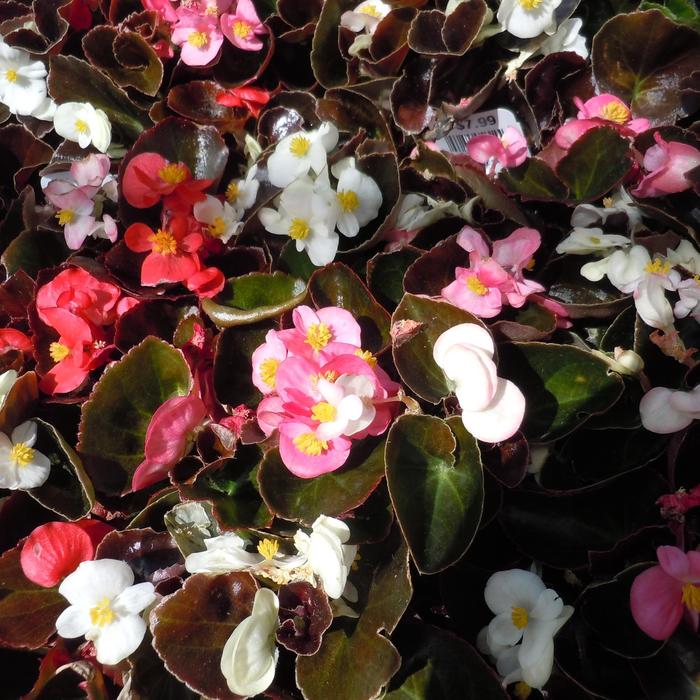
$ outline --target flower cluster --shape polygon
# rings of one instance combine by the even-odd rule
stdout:
[[[377,358],[362,348],[360,326],[348,311],[333,306],[315,310],[302,305],[293,311],[293,328],[268,332],[265,343],[253,352],[253,382],[265,396],[256,411],[260,428],[269,436],[276,430],[279,436],[281,458],[291,472],[303,478],[310,478],[338,469],[347,461],[353,441],[372,435],[380,435],[386,430],[396,412],[396,398],[399,388],[377,364]]]

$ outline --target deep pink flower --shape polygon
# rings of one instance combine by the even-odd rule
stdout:
[[[270,394],[275,391],[277,370],[280,364],[287,358],[288,352],[284,343],[278,336],[277,332],[270,330],[266,335],[265,342],[256,349],[252,356],[252,380],[255,386],[264,394]]]
[[[4,352],[8,350],[14,349],[29,353],[33,352],[33,344],[32,339],[22,332],[13,328],[4,328],[0,330],[0,352]]]
[[[270,92],[263,89],[250,86],[237,87],[218,94],[216,99],[217,103],[231,107],[245,107],[253,117],[258,118],[262,109],[269,101],[271,97]]]
[[[584,103],[579,97],[574,97],[574,102],[579,110],[577,115],[578,119],[599,119],[605,122],[609,122],[635,134],[641,133],[650,127],[649,119],[643,118],[632,119],[631,109],[619,98],[611,94],[605,93],[589,99]]]
[[[493,243],[493,258],[510,276],[510,283],[501,288],[510,306],[520,308],[531,294],[545,291],[544,287],[538,283],[524,278],[522,271],[532,265],[535,252],[539,249],[541,242],[541,236],[537,230],[523,227],[515,230],[505,239],[498,240]]]
[[[222,15],[220,21],[222,33],[234,46],[246,51],[260,51],[263,47],[263,42],[257,37],[268,34],[268,30],[262,23],[251,0],[238,0],[235,12]]]
[[[181,59],[186,65],[195,66],[203,66],[209,64],[217,55],[223,43],[223,35],[219,29],[218,22],[216,15],[199,14],[184,8],[179,8],[177,12],[178,20],[172,31],[172,41],[181,47]]]
[[[601,122],[595,120],[579,119],[573,119],[568,121],[558,129],[555,135],[555,142],[560,148],[568,150],[572,145],[588,131],[601,126]]]
[[[136,491],[147,487],[167,477],[169,471],[190,449],[194,430],[202,424],[207,414],[206,407],[198,396],[178,396],[165,401],[156,411],[152,417],[147,430],[145,442],[145,458],[137,468],[132,478],[132,490]]]
[[[220,293],[225,284],[225,278],[221,270],[215,267],[203,267],[185,280],[185,284],[188,289],[196,294],[201,298],[211,298]]]
[[[492,159],[503,167],[515,167],[520,165],[526,160],[528,149],[527,142],[521,131],[511,126],[506,128],[502,138],[493,135],[483,134],[471,138],[467,145],[469,156],[478,163],[488,164]]]
[[[639,197],[655,197],[684,191],[691,188],[693,183],[686,177],[690,171],[700,166],[700,150],[688,144],[672,141],[668,143],[657,131],[654,135],[656,145],[649,148],[644,155],[643,165],[648,174],[643,177],[633,194]]]
[[[641,573],[633,582],[630,594],[631,611],[636,623],[646,634],[654,639],[663,640],[671,636],[686,612],[693,627],[697,630],[698,616],[700,609],[700,552],[692,551],[685,553],[676,546],[662,546],[656,549],[659,564]]]
[[[352,443],[350,439],[342,437],[326,440],[320,439],[312,425],[301,421],[292,420],[283,422],[279,427],[280,435],[280,455],[285,466],[295,475],[301,478],[311,478],[336,470],[346,462],[349,455]]]
[[[499,287],[508,281],[509,276],[494,260],[475,260],[470,268],[456,267],[455,272],[456,280],[441,290],[441,295],[448,301],[458,307],[468,311],[481,318],[491,318],[497,316],[502,310],[502,295]]]
[[[168,23],[173,23],[178,20],[175,8],[171,0],[141,0],[144,9],[156,12],[162,20]]]
[[[700,506],[700,484],[689,491],[681,489],[674,493],[664,495],[658,498],[656,502],[660,507],[662,516],[675,519],[681,519],[684,514],[693,508]]]

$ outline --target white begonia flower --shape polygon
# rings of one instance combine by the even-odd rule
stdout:
[[[2,408],[9,393],[18,378],[18,371],[10,369],[1,374],[0,375],[0,409]]]
[[[37,438],[37,424],[32,421],[26,421],[14,429],[10,437],[0,431],[0,488],[15,490],[24,490],[38,487],[45,483],[49,476],[51,465],[49,458],[37,450],[33,448]]]
[[[551,673],[553,661],[553,637],[573,613],[573,606],[564,606],[561,599],[555,591],[546,587],[538,575],[518,568],[494,573],[488,580],[484,593],[487,605],[496,616],[480,636],[480,647],[485,646],[488,652],[497,659],[498,671],[504,676],[503,685],[522,680],[532,687],[541,688],[547,681]]]
[[[700,319],[700,279],[696,276],[692,278],[687,279],[679,283],[676,288],[680,298],[676,303],[674,307],[674,313],[675,317],[680,319],[685,318],[690,315],[697,320]]]
[[[233,207],[227,202],[223,202],[216,197],[207,194],[205,199],[194,204],[193,211],[196,220],[207,225],[207,231],[210,236],[217,238],[226,245],[233,235],[237,234],[242,226],[241,219],[242,212]]]
[[[683,391],[662,387],[656,387],[647,392],[641,400],[639,407],[642,425],[648,431],[660,434],[671,434],[683,429],[700,417],[700,385],[689,391]]]
[[[242,620],[230,636],[223,648],[220,667],[231,692],[244,697],[255,696],[265,691],[273,682],[279,653],[275,641],[275,636],[279,623],[278,617],[279,603],[277,596],[269,589],[263,587],[256,592],[251,615]]]
[[[337,229],[344,235],[348,237],[355,237],[361,228],[377,217],[383,200],[381,191],[374,179],[358,170],[355,166],[355,160],[352,156],[341,160],[332,167],[331,172],[338,180],[336,195],[338,210]]]
[[[392,10],[391,6],[381,0],[365,0],[355,7],[353,10],[344,12],[341,16],[340,21],[340,25],[349,29],[355,33],[365,31],[369,33],[373,33],[379,22]]]
[[[674,328],[674,314],[673,309],[666,296],[666,291],[672,291],[676,290],[680,281],[680,275],[677,271],[670,269],[670,263],[662,263],[655,268],[653,268],[660,259],[656,259],[651,265],[653,270],[644,276],[635,289],[633,296],[637,313],[646,325],[667,332]]]
[[[609,218],[616,215],[623,214],[627,217],[629,232],[634,233],[644,228],[641,211],[622,187],[621,187],[609,197],[604,198],[604,207],[598,207],[586,203],[578,205],[572,214],[571,221],[572,227],[582,227],[601,226],[606,224]]]
[[[500,442],[512,436],[518,429],[524,416],[525,398],[517,386],[511,382],[497,376],[496,366],[492,359],[495,349],[491,334],[479,325],[468,323],[455,326],[442,333],[433,346],[433,358],[454,386],[454,391],[462,410],[462,421],[466,429],[477,439],[493,443]]]
[[[32,115],[36,110],[40,115],[44,110],[47,98],[47,92],[46,79],[47,73],[45,65],[40,61],[33,60],[28,52],[8,46],[4,41],[0,40],[0,100],[7,106],[11,113],[24,116]]]
[[[157,599],[153,584],[146,582],[133,585],[134,575],[131,569],[125,562],[111,559],[82,562],[75,571],[66,577],[59,587],[59,592],[70,602],[70,607],[63,611],[56,621],[56,628],[59,635],[65,638],[73,638],[83,636],[94,643],[98,662],[113,666],[126,658],[138,648],[146,632],[146,624],[140,613]]]
[[[667,249],[666,256],[669,262],[674,266],[678,265],[681,266],[694,275],[700,275],[700,254],[690,241],[684,240],[674,249]]]
[[[317,129],[310,132],[301,131],[287,136],[278,143],[273,153],[267,161],[268,176],[270,183],[274,186],[284,188],[301,176],[307,175],[310,169],[318,175],[327,166],[327,154],[336,146],[339,136],[337,128],[331,122],[325,122]]]
[[[562,52],[571,52],[575,53],[585,60],[588,56],[589,52],[586,46],[586,37],[580,34],[583,22],[580,18],[571,18],[564,21],[558,28],[554,34],[543,42],[540,48],[541,53],[546,56],[553,53]]]
[[[525,39],[539,36],[543,32],[550,35],[554,34],[557,28],[555,16],[555,11],[563,0],[501,0],[497,15],[497,19],[503,29],[516,37]]]
[[[240,213],[240,218],[242,218],[244,212],[252,207],[256,200],[260,183],[256,178],[258,167],[254,164],[248,171],[245,178],[232,181],[228,185],[225,193],[226,201]]]
[[[368,427],[374,419],[376,412],[373,401],[375,387],[373,382],[367,375],[341,375],[334,383],[322,378],[318,379],[317,388],[323,399],[312,407],[312,419],[321,421],[316,431],[316,436],[322,440],[331,440],[342,435],[349,436],[356,434]]]
[[[600,281],[606,274],[610,281],[616,288],[625,293],[632,293],[645,274],[645,269],[651,262],[651,257],[644,246],[634,245],[626,250],[618,250],[600,261],[588,263],[581,268],[581,274],[590,281]]]
[[[106,152],[111,142],[111,125],[107,116],[103,110],[94,108],[89,102],[68,102],[58,106],[54,115],[54,128],[57,134],[65,139],[78,143],[81,148],[86,148],[92,143],[99,152]]]
[[[560,242],[555,251],[560,254],[572,254],[583,255],[602,252],[608,253],[613,248],[622,248],[631,246],[631,241],[627,238],[623,236],[611,234],[604,234],[601,228],[589,228],[575,227],[567,238]]]
[[[278,209],[263,208],[257,213],[265,229],[271,233],[278,235],[288,236],[295,241],[297,251],[305,250],[314,266],[323,266],[333,261],[338,248],[339,236],[334,232],[337,213],[337,209],[333,200],[334,195],[330,188],[325,189],[320,181],[313,182],[307,177],[302,177],[286,187],[279,198]]]
[[[279,545],[276,540],[264,539],[258,544],[257,552],[246,551],[246,541],[231,532],[220,536],[204,540],[206,551],[189,554],[185,560],[185,568],[190,574],[199,573],[219,574],[234,571],[247,571],[265,576],[276,581],[292,580],[288,574],[292,569],[303,566],[306,561],[305,557],[283,554],[279,552]]]
[[[351,535],[348,526],[342,521],[321,514],[312,525],[312,533],[308,535],[300,530],[295,534],[294,541],[298,551],[306,557],[315,575],[319,578],[328,597],[334,599],[340,598],[344,593],[346,598],[351,599],[355,596],[354,587],[350,588],[347,579],[350,569],[357,552],[357,546],[345,544]]]

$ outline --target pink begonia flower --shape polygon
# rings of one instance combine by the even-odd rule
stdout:
[[[252,380],[255,386],[264,394],[269,394],[275,391],[277,370],[280,364],[287,358],[288,352],[284,343],[278,336],[277,332],[270,330],[266,335],[265,342],[256,349],[252,356]]]
[[[475,260],[470,268],[457,267],[455,270],[456,280],[441,290],[441,296],[454,305],[482,318],[491,318],[497,316],[502,310],[502,295],[499,286],[508,281],[509,276],[495,261],[486,259],[485,261]]]
[[[495,364],[492,359],[495,349],[494,343],[488,331],[476,324],[460,324],[445,331],[437,340],[433,349],[433,356],[435,361],[455,387],[455,394],[462,409],[462,421],[466,429],[477,439],[485,442],[496,443],[507,439],[516,433],[522,422],[525,410],[525,398],[516,385],[509,381],[498,377]]]
[[[493,160],[503,167],[515,167],[520,165],[526,160],[528,151],[527,141],[522,133],[518,128],[510,126],[505,129],[503,137],[485,134],[472,137],[467,144],[468,155],[475,161],[485,165]]]
[[[645,429],[658,434],[667,434],[674,433],[687,427],[696,419],[700,418],[700,385],[689,391],[683,391],[662,387],[656,387],[647,392],[641,400],[639,408],[642,424]]]
[[[682,516],[691,509],[700,506],[700,485],[693,487],[688,493],[684,489],[680,489],[672,494],[667,494],[662,496],[657,499],[656,504],[660,506],[662,516],[668,518],[682,520]]]
[[[145,10],[149,10],[155,12],[164,22],[173,23],[178,19],[175,8],[173,5],[172,0],[141,0],[143,6]]]
[[[361,328],[351,313],[338,307],[326,307],[315,311],[307,306],[301,306],[294,309],[292,316],[294,328],[279,331],[278,336],[292,354],[322,360],[326,360],[338,354],[352,354],[361,344]]]
[[[147,430],[145,442],[145,458],[137,468],[132,477],[132,490],[136,491],[147,487],[167,477],[169,471],[189,450],[193,437],[193,433],[203,422],[207,415],[206,407],[198,396],[179,396],[166,400],[153,414]]]
[[[350,452],[352,441],[344,436],[328,440],[323,440],[318,437],[312,424],[298,420],[290,420],[282,422],[279,427],[280,437],[280,455],[283,462],[290,472],[301,478],[311,478],[334,471],[340,467],[346,462]]]
[[[226,38],[237,48],[247,51],[258,51],[262,49],[264,44],[258,37],[267,34],[268,30],[262,23],[251,0],[238,0],[234,13],[223,14],[220,20],[221,30]]]
[[[549,311],[555,316],[557,328],[564,329],[571,328],[573,325],[568,312],[563,305],[550,297],[539,294],[534,294],[529,297],[529,300]]]
[[[191,66],[203,66],[209,64],[217,55],[223,43],[223,35],[219,29],[216,15],[202,15],[184,8],[179,8],[177,12],[178,20],[172,31],[172,41],[181,47],[181,59],[184,64]]]
[[[611,122],[636,134],[646,131],[650,126],[649,120],[645,118],[632,118],[631,110],[621,99],[611,94],[605,93],[589,99],[584,103],[579,97],[574,97],[574,102],[579,110],[577,116],[579,120],[598,119]]]
[[[572,119],[568,121],[558,129],[555,135],[555,142],[560,148],[568,150],[572,145],[588,131],[601,126],[601,122],[593,120]]]
[[[505,239],[494,241],[493,246],[493,258],[510,276],[511,284],[502,289],[510,306],[517,308],[522,307],[529,296],[534,293],[540,293],[545,291],[544,287],[538,283],[524,278],[523,271],[533,264],[533,256],[540,246],[541,242],[541,236],[537,230],[523,227],[515,230]]]
[[[676,546],[661,546],[656,549],[659,564],[648,569],[637,576],[632,585],[630,593],[630,601],[632,616],[641,630],[654,639],[663,640],[671,636],[686,612],[693,629],[697,629],[700,606],[700,552],[692,551],[685,553]]]
[[[280,396],[274,394],[264,398],[258,406],[256,416],[259,426],[267,438],[276,430],[285,418],[292,418],[286,413],[285,409],[284,402]]]
[[[644,155],[643,165],[648,174],[643,177],[633,194],[639,197],[656,197],[684,191],[691,188],[693,183],[686,176],[691,170],[700,167],[700,150],[688,144],[673,141],[667,142],[657,131],[654,135],[656,145],[649,148]]]

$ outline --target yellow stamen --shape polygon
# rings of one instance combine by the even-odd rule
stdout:
[[[342,210],[347,213],[355,211],[359,205],[359,199],[356,193],[351,190],[337,192],[336,196]]]
[[[74,220],[75,216],[75,212],[70,209],[60,209],[55,216],[57,219],[60,226],[64,226],[70,223]]]
[[[279,360],[272,358],[268,358],[262,362],[259,368],[259,373],[264,383],[268,385],[271,388],[275,388],[276,380],[276,373],[280,363]]]
[[[603,204],[604,208],[612,208],[613,204],[613,198],[611,197],[604,197],[603,200]]]
[[[595,236],[590,236],[589,239],[590,243],[591,243],[594,245],[598,245],[601,243],[601,239],[599,237]]]
[[[328,402],[319,402],[312,407],[311,416],[313,420],[324,423],[334,421],[337,415],[337,408]]]
[[[656,258],[645,266],[645,271],[651,274],[661,274],[665,275],[669,273],[671,268],[671,263],[663,258]]]
[[[181,183],[186,179],[188,174],[185,165],[178,163],[170,163],[158,171],[158,177],[163,181],[171,185],[177,185]]]
[[[527,626],[528,622],[528,614],[526,609],[522,607],[513,607],[511,617],[513,623],[515,627],[519,629],[523,629]]]
[[[244,21],[238,20],[234,22],[233,28],[233,32],[236,37],[242,39],[246,39],[251,35],[252,31],[252,26],[248,23]]]
[[[70,348],[67,346],[58,342],[52,342],[49,347],[49,353],[52,360],[57,363],[61,361],[67,357],[70,353]]]
[[[235,181],[231,181],[227,187],[225,195],[228,202],[232,204],[236,201],[239,195],[239,189],[238,185]]]
[[[526,10],[530,10],[537,9],[543,0],[518,0],[519,4]]]
[[[467,280],[467,286],[470,291],[480,296],[485,296],[488,292],[488,288],[475,276],[469,276]]]
[[[328,326],[324,323],[318,323],[310,326],[307,331],[305,342],[311,346],[315,351],[319,351],[322,349],[332,340],[333,336],[332,332]]]
[[[265,538],[259,542],[257,548],[259,553],[264,557],[266,561],[272,560],[277,553],[279,549],[279,541],[269,539]]]
[[[91,608],[89,612],[91,623],[96,626],[102,628],[112,623],[115,617],[113,609],[111,607],[111,601],[105,596],[97,605]]]
[[[177,252],[177,242],[173,235],[166,230],[160,229],[152,235],[149,238],[153,245],[152,249],[154,253],[166,256]]]
[[[323,379],[331,383],[334,383],[338,377],[338,373],[332,369],[327,371],[319,374],[315,374],[310,376],[310,380],[315,387],[319,380]]]
[[[208,227],[208,232],[211,236],[218,237],[222,236],[226,231],[226,224],[222,217],[216,217],[212,223]]]
[[[204,32],[200,31],[192,31],[188,36],[187,41],[189,44],[197,48],[201,48],[205,47],[209,43],[209,39],[208,35]]]
[[[34,459],[35,450],[22,442],[14,444],[14,445],[10,453],[10,458],[18,467],[25,467]]]
[[[9,69],[5,71],[5,76],[8,81],[13,83],[17,81],[18,77],[17,71],[13,69]]]
[[[303,433],[294,438],[293,442],[296,448],[301,452],[309,456],[318,456],[322,454],[322,452],[328,449],[328,445],[327,441],[318,439],[312,431],[307,433]]]
[[[290,143],[289,150],[291,154],[297,157],[304,157],[308,152],[311,146],[311,141],[303,135],[298,135],[293,137]]]
[[[623,125],[629,120],[631,115],[629,109],[624,105],[618,102],[610,102],[601,109],[601,118]]]
[[[76,119],[75,124],[75,128],[77,132],[82,133],[87,133],[89,130],[88,124],[85,121],[81,119]]]
[[[376,366],[377,362],[377,358],[368,350],[357,349],[354,354],[368,363],[372,367]]]
[[[515,697],[519,700],[527,700],[530,696],[532,692],[532,688],[528,684],[523,681],[519,681],[515,686],[514,691]]]
[[[359,11],[361,13],[377,19],[382,19],[382,14],[373,4],[369,3],[363,6]]]
[[[288,231],[289,236],[294,240],[304,240],[309,236],[310,228],[307,222],[304,219],[296,218],[291,221]]]
[[[696,612],[700,612],[700,586],[697,586],[691,583],[685,583],[682,589],[682,601],[685,606],[692,611]]]
[[[693,276],[693,279],[697,285],[700,285],[700,275],[697,275]]]
[[[210,4],[206,6],[205,15],[211,16],[215,16],[218,15],[218,10],[216,4]]]

